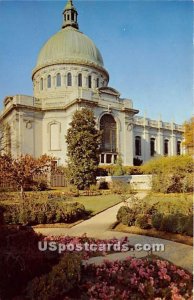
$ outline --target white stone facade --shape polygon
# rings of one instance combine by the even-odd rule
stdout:
[[[41,50],[41,65],[37,63],[32,76],[34,91],[34,96],[19,95],[9,96],[4,99],[4,108],[0,116],[0,123],[9,123],[11,138],[10,150],[14,156],[22,154],[28,153],[36,157],[46,153],[46,154],[55,156],[58,165],[62,165],[66,163],[67,159],[67,148],[65,137],[74,112],[84,107],[88,107],[92,109],[96,118],[96,126],[104,131],[100,160],[101,164],[111,164],[115,163],[118,155],[121,155],[124,165],[132,165],[138,161],[138,159],[144,162],[157,155],[174,155],[182,153],[181,141],[182,141],[183,130],[182,126],[172,123],[166,123],[160,120],[156,121],[141,117],[137,117],[138,110],[134,109],[132,100],[121,98],[118,91],[108,86],[109,76],[108,72],[104,69],[102,59],[98,50],[90,40],[87,45],[80,43],[80,32],[75,28],[68,30],[72,23],[68,21],[68,28],[64,28],[59,37],[57,35],[57,43],[62,43],[60,39],[62,34],[77,38],[80,45],[81,58],[71,59],[72,48],[69,50],[63,47],[66,51],[65,58],[57,63],[53,57],[55,44],[50,42],[49,48]],[[44,63],[44,50],[47,54],[52,49],[52,62],[47,58],[48,63]],[[63,13],[70,10],[69,6]],[[67,3],[71,6],[71,1]],[[74,21],[74,25],[78,23]]]

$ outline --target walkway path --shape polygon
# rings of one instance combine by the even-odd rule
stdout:
[[[116,215],[118,210],[124,203],[120,203],[93,217],[71,228],[39,228],[33,229],[37,232],[47,235],[60,236],[58,235],[79,236],[85,234],[89,237],[93,237],[102,239],[119,238],[126,236],[128,237],[130,245],[141,244],[141,245],[148,244],[164,244],[165,248],[165,251],[159,252],[152,252],[155,254],[174,263],[175,264],[184,268],[191,272],[192,272],[192,259],[193,251],[192,247],[187,245],[166,240],[158,238],[127,233],[118,232],[111,230],[111,226],[116,220]],[[148,255],[147,251],[143,251],[139,252],[135,251],[131,252],[120,253],[117,253],[106,256],[106,259],[114,260],[117,259],[123,259],[128,256],[142,257]],[[99,257],[89,260],[92,262],[99,263],[103,261],[105,257]],[[140,200],[145,197],[145,193],[142,192],[137,195]]]

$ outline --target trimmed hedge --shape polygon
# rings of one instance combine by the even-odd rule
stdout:
[[[3,214],[4,224],[18,224],[31,225],[40,224],[63,223],[71,223],[76,221],[82,218],[86,215],[86,211],[84,206],[77,202],[72,203],[68,203],[64,201],[49,201],[45,203],[29,201],[23,204],[5,205]]]
[[[148,215],[142,214],[138,214],[136,217],[135,225],[138,227],[140,227],[142,229],[147,229],[151,228],[151,226],[148,221]]]
[[[193,215],[189,215],[177,214],[156,214],[152,216],[152,225],[155,229],[168,232],[174,233],[185,234],[189,236],[193,236]]]

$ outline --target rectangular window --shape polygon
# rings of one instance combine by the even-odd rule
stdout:
[[[92,86],[92,80],[91,76],[88,76],[88,88],[91,88]]]
[[[150,143],[150,155],[153,156],[154,156],[155,152],[155,138],[151,138]]]
[[[110,164],[111,162],[112,164],[112,154],[107,154],[106,157],[106,163]]]
[[[140,156],[141,156],[141,137],[140,136],[136,136],[135,139],[135,155]]]
[[[177,155],[181,155],[181,141],[177,141]]]
[[[164,143],[164,155],[168,155],[168,140],[165,140]]]

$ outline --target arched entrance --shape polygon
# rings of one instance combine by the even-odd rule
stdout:
[[[100,162],[103,163],[107,164],[111,163],[115,163],[117,158],[117,129],[116,122],[112,115],[108,114],[106,114],[102,116],[100,120],[100,130],[102,130],[102,136],[101,151]]]

